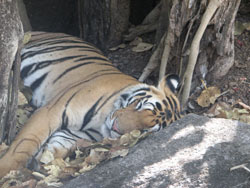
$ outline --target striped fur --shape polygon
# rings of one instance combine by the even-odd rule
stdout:
[[[22,60],[21,69],[21,75],[25,86],[31,87],[33,94],[32,103],[37,109],[20,132],[3,158],[0,159],[0,176],[12,169],[23,167],[32,156],[39,158],[41,152],[46,148],[53,152],[56,157],[65,157],[74,145],[77,139],[84,138],[93,141],[100,141],[105,137],[115,138],[134,129],[150,131],[157,131],[166,126],[170,123],[180,118],[180,105],[178,100],[174,93],[178,86],[178,78],[174,75],[168,76],[161,81],[157,87],[141,83],[132,77],[124,74],[114,67],[104,55],[97,49],[89,44],[69,35],[57,33],[33,32],[31,40],[23,49],[21,53]]]

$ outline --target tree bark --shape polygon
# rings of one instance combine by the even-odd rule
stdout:
[[[103,50],[112,46],[118,45],[122,39],[122,35],[126,32],[128,28],[129,16],[129,10],[130,0],[78,0],[79,5],[78,6],[79,10],[78,15],[79,13],[79,20],[80,34],[81,38],[94,44]]]
[[[19,0],[17,1],[18,7],[19,12],[23,27],[24,32],[31,31],[32,29],[27,13],[25,5],[23,2],[23,0]]]
[[[163,46],[163,48],[166,53],[158,54],[162,57],[157,59],[162,59],[160,74],[162,77],[166,72],[168,73],[172,72],[179,73],[182,78],[184,77],[184,73],[188,66],[188,58],[192,50],[191,45],[195,35],[199,27],[202,22],[201,18],[207,8],[207,6],[211,0],[192,0],[194,1],[186,0],[162,0],[161,13],[159,19],[159,25],[157,29],[155,42],[157,46],[165,31],[165,36],[170,36]],[[199,78],[205,79],[210,83],[225,76],[232,66],[234,61],[234,21],[241,0],[230,1],[232,0],[217,0],[221,2],[220,6],[211,19],[206,28],[198,46],[196,64],[191,71],[195,73],[193,77],[191,73],[185,75],[184,81],[189,77],[189,81]],[[144,70],[145,71],[140,78],[140,80],[145,80],[145,75],[149,75],[148,69],[152,71],[151,67],[157,67],[153,65],[151,60],[148,65]],[[160,65],[159,61],[153,61],[156,63],[158,62],[158,66]]]
[[[16,1],[12,0],[1,0],[0,3],[0,65],[0,119],[0,144],[8,135],[8,141],[14,138],[15,132],[16,115],[15,113],[17,106],[17,97],[18,83],[20,64],[18,52],[20,44],[21,44],[23,35],[23,31],[22,24],[18,12],[17,5]]]
[[[228,0],[224,0],[221,5],[219,10],[216,14],[211,22],[211,23],[214,27],[214,29],[212,33],[209,29],[205,35],[209,36],[213,35],[214,40],[213,44],[214,48],[214,52],[207,56],[210,57],[209,72],[207,79],[212,82],[216,81],[216,80],[221,78],[227,74],[229,70],[233,65],[234,61],[234,25],[235,19],[241,0],[236,0],[232,1]]]
[[[221,4],[222,1],[218,0],[210,0],[210,1],[203,16],[202,17],[201,22],[197,31],[194,36],[190,49],[189,59],[188,63],[184,76],[184,88],[182,96],[182,100],[181,100],[183,104],[187,104],[186,103],[190,94],[191,85],[194,69],[194,68],[196,64],[199,53],[200,43],[202,37],[209,23],[215,12]]]

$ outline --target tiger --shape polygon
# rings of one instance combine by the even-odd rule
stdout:
[[[139,82],[136,78],[123,73],[112,64],[108,58],[104,56],[102,52],[91,44],[71,35],[60,33],[36,32],[31,32],[31,38],[27,44],[25,44],[21,51],[21,66],[20,75],[25,86],[31,88],[32,92],[32,96],[31,103],[36,109],[32,115],[11,144],[8,150],[0,160],[0,177],[2,177],[11,170],[19,169],[27,166],[29,162],[32,158],[39,159],[42,152],[46,149],[53,153],[54,156],[63,158],[67,156],[78,139],[86,139],[97,143],[105,138],[117,138],[124,134],[136,129],[138,130],[151,132],[158,131],[167,126],[174,121],[180,119],[182,115],[181,106],[176,94],[180,85],[180,80],[178,76],[174,74],[167,75],[155,86]]]

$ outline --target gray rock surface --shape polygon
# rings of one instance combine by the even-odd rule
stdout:
[[[249,179],[250,173],[243,169],[237,169],[230,172],[231,167],[245,163],[250,160],[250,125],[231,120],[219,119],[211,119],[204,117],[191,114],[173,124],[162,131],[152,134],[132,148],[127,156],[123,158],[117,158],[101,164],[94,169],[72,180],[62,187],[69,188],[87,187],[90,188],[118,188],[137,187],[142,188],[147,187],[168,188],[195,188],[200,187],[223,188],[237,188],[250,187],[250,181]]]

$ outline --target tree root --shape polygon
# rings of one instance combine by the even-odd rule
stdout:
[[[154,24],[140,25],[134,28],[130,29],[130,33],[128,35],[124,35],[123,38],[126,41],[131,41],[136,38],[136,37],[146,33],[153,32],[155,30],[156,30],[158,23],[152,23]]]
[[[162,54],[163,49],[163,45],[166,37],[166,32],[161,39],[161,40],[155,51],[153,53],[147,65],[144,69],[141,76],[140,75],[139,81],[143,82],[148,77],[152,71],[156,69],[156,68],[159,64],[159,61]]]
[[[127,41],[131,41],[137,37],[137,36],[154,31],[157,29],[159,17],[160,15],[161,6],[161,2],[146,16],[141,25],[139,25],[134,28],[130,29],[129,33],[128,35],[124,35],[124,40]]]
[[[166,39],[165,37],[164,45],[164,49],[162,55],[160,67],[159,77],[159,81],[165,76],[167,64],[171,48],[172,44],[171,46],[170,42],[171,44],[170,40],[172,31],[171,33],[170,30],[171,29],[168,29]]]
[[[189,58],[187,67],[186,71],[184,75],[183,81],[184,87],[182,95],[182,99],[181,101],[184,106],[187,102],[188,98],[190,94],[191,83],[193,75],[195,65],[197,61],[198,53],[199,55],[199,50],[200,42],[205,30],[207,27],[209,23],[209,22],[217,9],[219,7],[223,0],[210,0],[205,12],[203,16],[202,17],[200,25],[195,35],[191,45]]]

